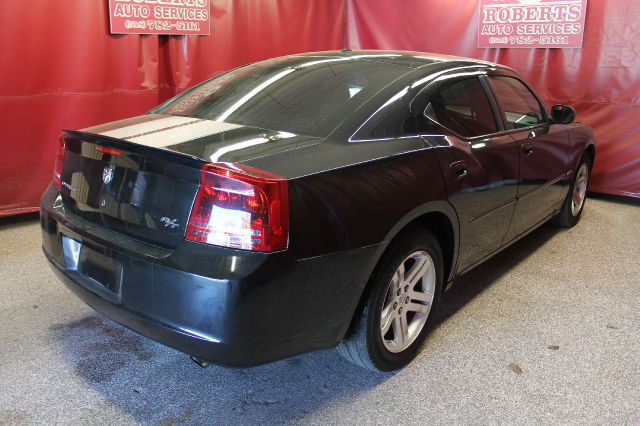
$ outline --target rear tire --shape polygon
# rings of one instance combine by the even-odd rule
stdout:
[[[434,312],[441,296],[443,285],[443,256],[438,240],[429,232],[420,228],[413,228],[392,244],[382,259],[370,281],[362,310],[351,333],[338,345],[337,350],[345,359],[359,366],[374,371],[391,371],[404,367],[416,356],[430,329]]]
[[[576,225],[580,220],[586,201],[592,163],[592,159],[588,153],[584,153],[579,163],[575,173],[568,193],[562,207],[561,211],[552,219],[552,223],[565,228],[570,228]]]

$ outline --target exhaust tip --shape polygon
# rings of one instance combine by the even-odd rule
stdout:
[[[194,356],[189,355],[189,358],[195,363],[202,368],[207,368],[210,364],[207,362],[201,359]]]

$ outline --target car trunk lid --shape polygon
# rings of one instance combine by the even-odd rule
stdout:
[[[141,146],[108,137],[77,132],[67,132],[65,136],[65,152],[61,178],[61,194],[64,206],[85,220],[111,229],[134,238],[166,248],[173,248],[183,239],[190,211],[199,183],[199,170],[202,160],[150,147]]]
[[[148,114],[77,131],[65,131],[65,147],[60,186],[64,206],[85,220],[139,240],[169,249],[175,248],[184,238],[190,214],[200,183],[200,171],[206,162],[220,162],[239,163],[318,143],[321,138],[296,135],[289,133],[194,118],[156,114]]]

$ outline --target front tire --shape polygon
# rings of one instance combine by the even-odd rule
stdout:
[[[429,330],[434,312],[441,296],[443,285],[443,258],[440,246],[436,238],[430,232],[416,227],[403,234],[388,250],[370,281],[363,308],[353,331],[338,346],[338,351],[343,357],[359,366],[375,371],[390,371],[404,367],[416,356]]]
[[[568,193],[561,210],[558,214],[552,221],[556,225],[567,228],[575,226],[580,220],[586,201],[589,181],[592,164],[591,156],[586,152],[581,158]]]

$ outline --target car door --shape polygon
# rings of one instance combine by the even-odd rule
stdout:
[[[458,262],[458,272],[469,268],[500,248],[512,217],[517,191],[518,165],[518,150],[514,139],[508,135],[498,134],[503,130],[488,88],[477,74],[471,77],[458,74],[441,76],[412,102],[424,111],[417,119],[425,121],[416,124],[425,140],[434,147],[443,173],[449,201],[457,211],[460,227],[460,248]]]
[[[520,170],[516,204],[513,218],[504,243],[509,242],[549,217],[560,206],[562,189],[566,183],[568,167],[568,134],[562,125],[552,124],[543,106],[534,93],[519,79],[514,76],[500,75],[490,75],[488,78],[496,99],[505,128],[517,144]]]

